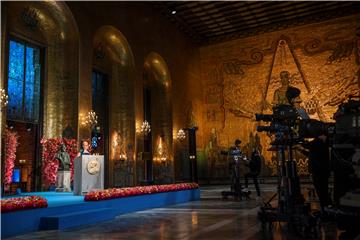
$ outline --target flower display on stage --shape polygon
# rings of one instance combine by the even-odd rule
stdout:
[[[59,166],[59,162],[54,158],[56,154],[59,149],[59,144],[58,138],[55,138],[51,139],[43,139],[41,140],[41,144],[43,147],[42,155],[43,159],[43,181],[45,185],[49,185],[57,183],[56,182],[57,171]]]
[[[92,191],[85,195],[85,201],[95,201],[112,199],[125,197],[141,195],[158,193],[175,191],[195,189],[199,187],[197,183],[180,183],[178,184],[156,185],[146,186],[142,186],[123,188],[116,188],[101,190]]]
[[[13,198],[1,199],[1,213],[3,213],[21,210],[31,209],[40,208],[46,208],[48,205],[47,201],[45,198],[38,196],[27,196],[25,197]]]
[[[13,170],[15,165],[16,153],[17,148],[18,144],[18,137],[17,133],[8,129],[5,129],[4,133],[5,143],[5,162],[4,167],[3,182],[7,188],[12,182]]]
[[[41,144],[43,147],[42,155],[43,159],[43,176],[44,184],[47,186],[54,184],[56,184],[57,173],[59,165],[59,161],[55,159],[56,154],[59,150],[62,143],[64,143],[66,147],[66,151],[70,157],[70,161],[71,179],[73,179],[74,167],[74,163],[73,165],[74,160],[77,155],[77,143],[76,139],[57,138],[43,139],[41,140]]]

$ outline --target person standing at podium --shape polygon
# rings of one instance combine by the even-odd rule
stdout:
[[[90,150],[90,144],[88,140],[82,140],[81,145],[80,152],[78,153],[78,157],[84,155],[89,155],[91,154],[89,150]]]

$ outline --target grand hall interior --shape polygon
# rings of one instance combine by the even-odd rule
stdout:
[[[1,238],[8,239],[288,239],[360,239],[360,3],[355,1],[52,1],[1,1],[0,135],[1,179]]]

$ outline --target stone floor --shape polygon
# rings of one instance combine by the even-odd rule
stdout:
[[[201,201],[190,202],[171,206],[164,208],[159,208],[122,215],[111,221],[104,222],[97,224],[74,228],[64,231],[45,231],[28,234],[12,238],[10,239],[75,239],[79,240],[84,239],[128,239],[134,240],[157,239],[161,240],[170,239],[217,239],[270,239],[278,240],[297,239],[300,237],[293,236],[286,231],[286,226],[275,225],[272,231],[266,230],[262,230],[257,218],[257,214],[258,210],[257,203],[254,199],[245,201],[222,200],[220,192],[228,187],[222,186],[201,187],[202,194]],[[334,226],[325,230],[321,230],[319,239],[335,239],[338,234]],[[265,184],[261,186],[262,194],[264,198],[270,197],[275,191],[275,185]]]

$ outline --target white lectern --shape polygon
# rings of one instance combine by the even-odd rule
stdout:
[[[80,195],[88,193],[92,190],[99,189],[104,189],[104,155],[83,155],[83,156],[75,158],[74,163],[74,195]]]

